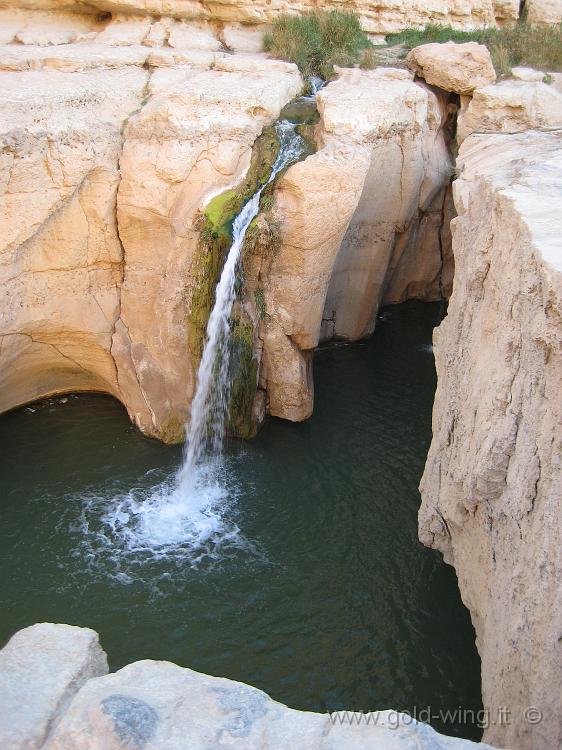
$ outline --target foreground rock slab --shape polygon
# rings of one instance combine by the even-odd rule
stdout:
[[[562,491],[562,398],[562,212],[562,131],[546,133],[534,131],[518,134],[472,135],[461,145],[458,163],[459,179],[452,185],[458,217],[452,221],[455,280],[447,316],[433,336],[438,382],[433,415],[433,439],[421,485],[420,540],[440,550],[456,568],[461,594],[471,613],[482,663],[483,702],[495,722],[484,732],[487,741],[519,750],[547,750],[560,746],[560,698],[562,687],[559,660],[561,552],[560,499]],[[497,720],[501,706],[510,709],[509,721],[502,726]]]
[[[106,674],[108,669],[106,656],[99,643],[98,635],[93,630],[62,624],[41,623],[24,629],[15,634],[0,653],[0,747],[4,750],[32,750],[42,747],[49,732],[61,717],[74,695],[89,679]]]
[[[93,631],[64,625],[39,624],[18,632],[0,654],[0,683],[2,687],[0,725],[1,746],[7,750],[157,750],[216,750],[223,747],[241,750],[341,750],[452,750],[491,749],[486,745],[441,736],[430,727],[395,711],[377,711],[367,716],[342,711],[332,715],[293,710],[275,701],[258,689],[230,680],[209,676],[166,662],[148,660],[136,662],[113,674],[107,674],[106,658]],[[70,705],[69,700],[78,689]]]
[[[421,45],[411,50],[406,59],[408,67],[429,84],[437,86],[447,91],[469,96],[477,88],[488,85],[496,80],[496,76],[489,51],[486,46],[473,42],[459,44],[452,42]]]

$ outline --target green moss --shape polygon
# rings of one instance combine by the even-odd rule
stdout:
[[[246,202],[268,179],[279,148],[279,142],[274,128],[268,126],[258,138],[253,147],[251,161],[247,176],[239,187],[228,190],[216,196],[207,204],[200,217],[198,226],[199,234],[198,250],[193,259],[191,270],[193,285],[191,291],[191,302],[188,320],[188,339],[191,352],[200,360],[204,344],[207,323],[214,301],[214,292],[224,261],[232,240],[232,223]]]
[[[265,297],[263,288],[259,287],[254,291],[254,299],[256,307],[260,320],[265,320],[266,316],[266,308]]]
[[[258,373],[258,363],[254,357],[253,346],[254,329],[252,323],[239,318],[232,321],[231,328],[231,343],[230,360],[231,388],[227,428],[230,434],[245,438],[253,437],[256,433],[257,427],[252,417],[253,404],[256,392]]]

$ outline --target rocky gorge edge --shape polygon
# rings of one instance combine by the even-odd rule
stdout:
[[[302,420],[313,407],[310,358],[317,341],[334,336],[359,337],[371,331],[379,302],[444,294],[446,249],[456,266],[448,317],[435,335],[438,387],[434,416],[434,438],[422,484],[420,539],[442,551],[458,572],[460,590],[474,620],[482,663],[483,695],[486,708],[510,707],[517,721],[508,728],[490,727],[485,739],[516,748],[551,748],[558,744],[556,648],[560,475],[559,409],[556,394],[560,392],[560,228],[561,114],[559,81],[547,85],[539,71],[518,71],[512,81],[480,80],[477,88],[458,77],[464,68],[446,56],[438,72],[456,72],[427,87],[418,77],[436,73],[435,58],[422,59],[418,51],[411,70],[345,71],[319,97],[318,151],[287,172],[276,188],[275,203],[283,220],[282,247],[259,280],[267,317],[253,342],[264,358],[259,382],[278,415]],[[123,18],[90,41],[40,46],[33,35],[0,48],[4,99],[2,166],[5,299],[1,355],[3,410],[56,391],[101,390],[119,397],[143,431],[166,440],[177,439],[187,412],[196,358],[185,357],[199,238],[195,217],[218,192],[238,186],[248,172],[255,139],[303,87],[295,67],[247,54],[228,55],[205,29],[198,50],[190,36],[185,48],[160,43],[154,28],[154,47],[145,43],[152,23]],[[452,199],[447,187],[454,168],[445,142],[447,118],[457,106],[449,94],[458,95],[458,134],[461,144]],[[392,186],[386,203],[376,193],[378,171],[383,166]],[[537,726],[523,722],[523,707],[536,704],[545,717]],[[338,197],[328,231],[322,210],[322,194]],[[367,260],[374,241],[385,262],[376,270]]]
[[[243,750],[284,750],[288,747],[303,750],[364,750],[375,746],[383,750],[491,750],[488,745],[442,736],[429,726],[394,711],[373,712],[370,722],[349,721],[347,711],[331,715],[293,710],[273,700],[262,691],[231,680],[205,675],[169,662],[145,660],[133,663],[109,675],[106,657],[93,630],[66,625],[43,623],[18,631],[0,653],[0,716],[11,716],[10,722],[0,722],[0,745],[11,750],[181,750],[214,750],[220,746]]]

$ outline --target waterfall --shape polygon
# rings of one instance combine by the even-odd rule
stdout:
[[[215,293],[215,301],[208,321],[205,343],[198,371],[190,421],[186,428],[187,438],[184,450],[183,463],[177,474],[155,484],[139,486],[107,503],[106,499],[92,498],[85,511],[84,526],[86,536],[90,516],[101,503],[104,509],[101,519],[102,530],[95,533],[96,545],[107,546],[120,568],[123,553],[133,561],[165,558],[196,566],[204,559],[217,559],[220,548],[250,546],[243,538],[228,512],[237,495],[237,488],[221,455],[230,393],[229,357],[230,317],[235,295],[236,272],[248,227],[259,211],[259,203],[262,192],[286,166],[299,159],[305,148],[304,140],[296,132],[296,125],[283,120],[276,124],[280,147],[268,181],[245,204],[233,223],[233,238]]]
[[[236,271],[247,230],[259,210],[259,203],[262,192],[286,166],[297,160],[304,150],[304,141],[296,132],[296,126],[284,119],[275,125],[280,147],[268,181],[250,198],[236,218],[233,225],[233,239],[215,293],[215,302],[210,315],[206,331],[206,339],[197,375],[196,388],[191,409],[191,419],[186,428],[187,437],[183,463],[178,478],[180,489],[186,494],[192,491],[194,471],[204,458],[208,461],[220,457],[230,394],[229,357],[230,331],[230,315],[235,296]]]

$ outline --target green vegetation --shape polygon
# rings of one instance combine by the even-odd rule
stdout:
[[[497,75],[509,75],[512,67],[519,65],[527,65],[537,69],[562,70],[562,25],[553,26],[541,25],[532,26],[523,22],[515,26],[498,29],[480,29],[472,31],[459,31],[446,26],[429,25],[422,29],[407,29],[398,33],[387,35],[386,40],[389,45],[404,45],[404,55],[412,48],[427,43],[452,41],[457,42],[474,41],[485,45],[489,48]]]
[[[258,370],[258,365],[253,353],[253,339],[254,329],[250,319],[246,322],[237,316],[231,323],[231,343],[230,358],[231,388],[227,426],[228,433],[241,437],[249,438],[254,436],[257,428],[252,417],[252,409],[257,386]]]
[[[266,309],[265,297],[263,288],[260,287],[254,290],[254,298],[256,307],[260,320],[265,320],[267,314]]]
[[[359,62],[364,51],[372,45],[361,28],[358,16],[353,13],[334,10],[328,12],[319,10],[303,15],[282,14],[274,21],[271,33],[264,36],[264,48],[274,56],[297,64],[304,77],[315,75],[327,80],[333,77],[333,65],[350,66]]]
[[[235,189],[228,190],[212,199],[197,219],[195,227],[199,234],[199,246],[191,267],[192,283],[190,309],[188,321],[188,337],[190,349],[198,359],[201,355],[204,343],[206,327],[214,299],[214,292],[224,261],[232,240],[232,223],[244,204],[254,193],[268,179],[279,148],[278,138],[273,127],[266,129],[254,144],[249,171],[243,183]]]

